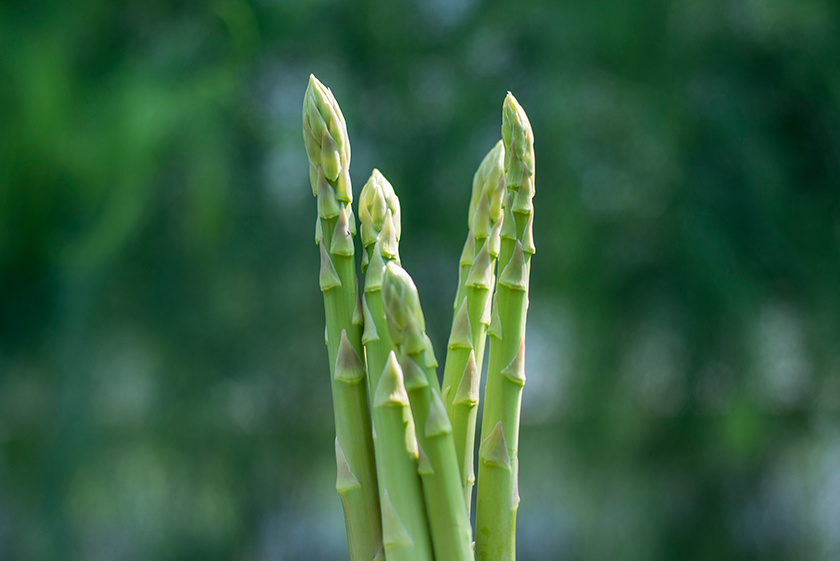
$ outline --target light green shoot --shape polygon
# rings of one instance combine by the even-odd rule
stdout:
[[[407,272],[395,263],[388,263],[384,277],[382,297],[391,335],[401,356],[406,387],[417,432],[420,459],[419,470],[422,479],[436,558],[452,561],[469,561],[473,559],[470,524],[464,501],[451,425],[443,404],[435,371],[436,363],[430,341],[425,332],[425,322],[416,287]]]
[[[349,175],[350,149],[344,118],[331,91],[311,75],[303,104],[303,137],[310,165],[310,177],[313,193],[317,196],[318,222],[316,229],[321,261],[320,284],[324,299],[326,318],[326,340],[329,358],[336,432],[337,489],[343,505],[351,561],[370,561],[382,547],[382,530],[370,417],[364,367],[362,363],[361,327],[362,319],[359,312],[353,238],[355,226],[352,210],[352,190]]]
[[[495,294],[489,331],[490,345],[480,448],[476,516],[476,558],[482,561],[513,561],[515,557],[515,537],[516,515],[519,503],[518,482],[518,441],[522,389],[525,382],[524,361],[526,312],[527,314],[530,258],[534,251],[532,230],[533,222],[534,168],[533,133],[527,116],[510,92],[504,101],[502,135],[505,146],[505,180],[504,217],[498,263],[500,272]]]
[[[485,346],[487,328],[490,322],[490,298],[495,282],[494,271],[496,258],[499,252],[502,221],[502,195],[504,191],[504,145],[500,140],[486,155],[474,176],[468,223],[469,231],[461,258],[459,286],[455,301],[455,313],[447,350],[443,380],[443,397],[451,421],[466,505],[469,512],[474,481],[474,453],[476,422],[479,398],[480,376]]]

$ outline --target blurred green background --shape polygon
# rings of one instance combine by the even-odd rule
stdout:
[[[415,277],[438,350],[448,335],[472,173],[500,134],[501,102],[510,89],[530,115],[536,139],[537,183],[534,261],[522,433],[518,547],[521,560],[838,560],[840,549],[840,6],[828,0],[710,0],[614,2],[382,1],[227,0],[190,2],[80,0],[76,2],[8,1],[0,6],[0,560],[346,560],[343,516],[334,488],[333,432],[312,199],[301,135],[301,104],[310,71],[331,87],[346,115],[353,152],[351,174],[357,192],[375,166],[391,180],[403,204],[402,262]]]

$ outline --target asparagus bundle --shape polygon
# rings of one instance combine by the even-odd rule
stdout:
[[[304,142],[310,163],[310,180],[319,204],[315,235],[321,254],[320,284],[324,297],[327,324],[325,334],[330,362],[336,427],[337,489],[342,499],[351,560],[428,561],[515,560],[515,519],[518,506],[518,440],[521,393],[524,382],[524,343],[530,258],[534,251],[532,229],[534,182],[533,134],[526,115],[510,93],[504,101],[502,139],[485,157],[475,175],[468,216],[468,236],[461,256],[459,280],[441,390],[436,371],[437,365],[415,285],[400,263],[398,249],[401,230],[399,201],[391,184],[375,169],[361,192],[359,207],[365,292],[360,300],[355,271],[355,227],[349,171],[350,151],[344,119],[331,92],[311,75],[303,109]],[[474,444],[481,369],[488,333],[490,345],[478,475],[475,553],[472,546],[469,513],[474,476]],[[498,260],[499,280],[494,272]]]

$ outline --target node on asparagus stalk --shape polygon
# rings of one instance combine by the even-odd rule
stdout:
[[[367,391],[365,381],[365,370],[360,358],[364,354],[361,342],[361,316],[358,312],[358,291],[355,268],[353,235],[356,231],[352,207],[352,191],[349,174],[350,148],[344,117],[331,91],[311,75],[303,102],[303,139],[310,165],[310,181],[317,203],[316,241],[320,249],[321,270],[319,280],[325,303],[326,327],[325,337],[328,349],[336,431],[337,489],[343,505],[351,561],[370,561],[382,549],[382,531]]]
[[[475,174],[468,216],[468,235],[461,258],[458,290],[455,301],[455,313],[447,350],[442,387],[447,412],[451,420],[466,506],[469,514],[474,480],[474,445],[481,370],[484,354],[487,328],[490,322],[490,298],[495,282],[494,272],[496,258],[499,252],[502,221],[502,196],[504,192],[504,145],[500,140],[484,158]]]
[[[415,425],[420,459],[419,466],[428,513],[436,559],[451,561],[471,561],[474,557],[471,542],[471,531],[462,488],[452,428],[441,397],[435,368],[437,364],[430,341],[425,332],[425,323],[416,287],[407,272],[394,262],[389,262],[385,269],[382,292],[382,299],[390,334],[398,350]]]
[[[511,561],[515,559],[515,536],[516,514],[519,502],[518,485],[518,449],[521,394],[525,382],[524,361],[524,343],[531,255],[535,252],[532,232],[533,222],[534,168],[533,133],[527,115],[509,92],[503,106],[502,136],[505,147],[505,173],[504,218],[501,234],[501,246],[498,259],[499,273],[489,330],[490,345],[480,448],[476,514],[476,558],[482,561]]]
[[[432,561],[432,548],[420,479],[417,469],[418,451],[414,424],[403,382],[403,374],[395,354],[395,347],[389,332],[383,308],[381,295],[386,262],[397,260],[400,229],[400,212],[399,201],[392,186],[376,168],[360,193],[359,214],[364,254],[362,265],[365,275],[363,308],[364,328],[362,339],[365,349],[370,393],[373,397],[372,418],[375,435],[374,443],[380,495],[383,511],[383,528],[386,558],[393,560]]]

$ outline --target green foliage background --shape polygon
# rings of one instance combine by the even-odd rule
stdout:
[[[180,2],[80,0],[76,2],[10,1],[0,6],[0,558],[9,560],[344,559],[346,546],[339,501],[334,492],[333,434],[311,194],[301,136],[300,107],[310,71],[332,88],[346,115],[353,152],[351,172],[357,192],[375,166],[391,180],[403,202],[403,264],[415,275],[436,346],[442,350],[448,331],[472,173],[498,137],[505,91],[513,91],[532,119],[538,161],[534,261],[521,453],[519,548],[521,560],[836,560],[840,555],[840,8],[828,0],[713,0],[610,2],[440,0],[344,3],[326,0]]]

